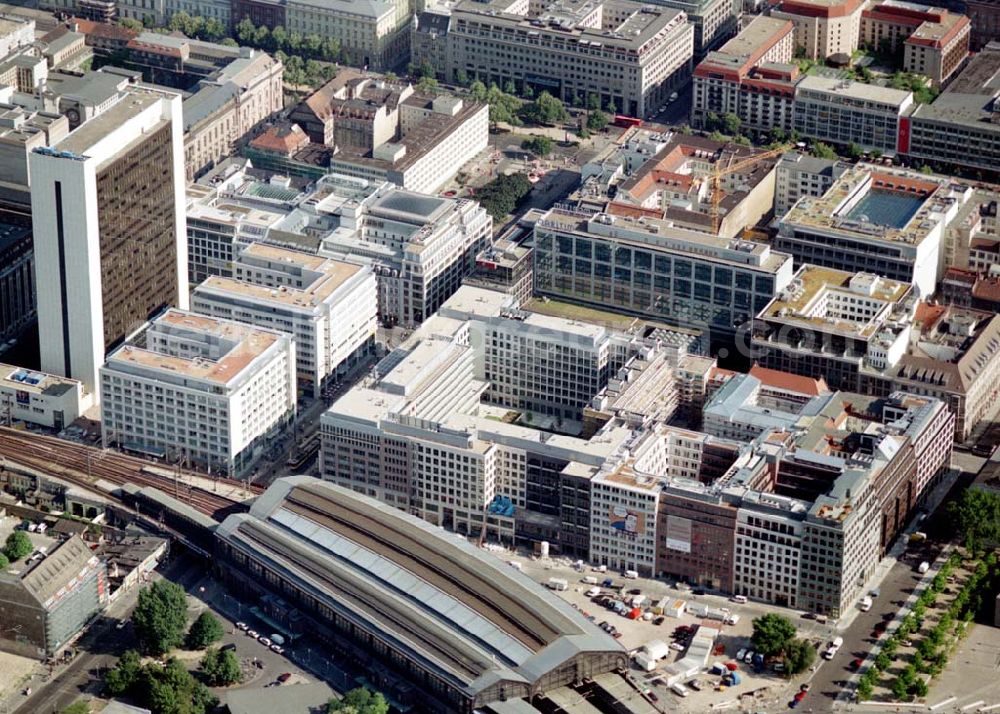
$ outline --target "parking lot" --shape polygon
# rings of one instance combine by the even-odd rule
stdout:
[[[786,706],[792,695],[809,676],[809,672],[791,681],[769,666],[759,673],[747,662],[736,662],[736,654],[749,652],[753,618],[769,612],[776,612],[789,618],[799,630],[798,637],[810,639],[819,649],[834,636],[832,625],[804,618],[801,612],[759,603],[735,603],[726,597],[681,584],[643,578],[625,579],[618,573],[602,573],[588,567],[578,572],[567,559],[536,559],[526,554],[503,551],[496,554],[504,559],[518,562],[524,574],[543,585],[553,578],[567,580],[567,590],[553,591],[599,625],[604,623],[620,636],[616,639],[631,653],[654,641],[675,644],[651,672],[645,672],[633,663],[630,676],[644,685],[657,697],[653,704],[663,711],[702,712],[714,709],[743,708],[755,711],[775,711]],[[667,687],[668,667],[683,658],[685,646],[690,640],[689,633],[703,624],[720,630],[706,668],[694,677],[700,690],[690,689],[686,697],[679,697]],[[620,615],[596,602],[586,592],[598,586],[602,594],[632,599],[637,591],[647,599],[642,604],[643,616],[635,619]],[[723,676],[705,671],[715,663],[733,663],[740,678],[739,684],[720,688]],[[702,618],[690,611],[706,606],[716,611],[726,608],[736,621],[732,624]],[[655,605],[665,598],[670,609],[678,600],[685,604],[679,617],[656,614]],[[600,586],[609,577],[618,590]],[[597,586],[584,582],[584,578],[599,580]]]

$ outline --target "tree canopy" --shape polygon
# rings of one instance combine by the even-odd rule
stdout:
[[[965,547],[974,552],[979,552],[985,547],[1000,543],[1000,495],[993,492],[977,488],[971,488],[964,491],[960,499],[949,504],[949,514],[963,538]]]
[[[387,714],[389,707],[388,703],[380,692],[374,692],[362,686],[348,691],[341,700],[331,699],[327,705],[327,714]]]
[[[61,710],[61,714],[90,714],[91,709],[89,701],[84,700],[78,700]]]
[[[224,633],[223,625],[216,617],[209,612],[202,612],[192,624],[187,634],[185,643],[188,649],[197,650],[202,649],[221,639]]]
[[[528,122],[540,124],[553,124],[567,120],[569,116],[562,101],[556,98],[544,90],[535,100],[523,105],[520,110],[521,118]]]
[[[540,157],[545,157],[551,153],[554,145],[553,140],[545,136],[533,136],[522,140],[522,148],[535,154]]]
[[[784,646],[784,660],[786,672],[789,676],[795,675],[805,671],[815,662],[816,652],[812,644],[805,640],[801,639],[791,639],[786,642]]]
[[[154,655],[160,655],[181,644],[187,617],[187,606],[185,592],[180,586],[165,580],[158,580],[139,592],[138,599],[132,618],[134,629],[144,651]]]
[[[524,174],[514,174],[510,175],[501,175],[481,188],[477,190],[475,198],[497,222],[502,221],[506,216],[514,211],[531,189],[531,184]]]
[[[769,613],[762,616],[754,618],[752,622],[753,630],[751,642],[755,650],[760,652],[766,656],[780,655],[796,634],[796,628],[786,617],[773,613]]]
[[[216,648],[208,648],[200,664],[200,671],[211,686],[228,686],[242,681],[243,674],[236,656],[232,650],[220,650]]]
[[[148,708],[155,714],[204,714],[215,706],[217,701],[205,685],[197,681],[178,660],[172,658],[163,665],[153,662],[142,665],[138,652],[131,650],[124,653],[116,665],[105,677],[106,691],[113,696],[126,696],[139,705]]]
[[[590,131],[599,131],[603,129],[608,125],[610,120],[608,115],[599,109],[591,111],[587,117],[586,126]]]
[[[3,555],[11,562],[17,561],[32,553],[34,547],[28,535],[22,530],[15,530],[8,535],[3,548]]]

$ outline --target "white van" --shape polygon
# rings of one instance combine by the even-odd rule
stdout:
[[[680,683],[675,683],[670,686],[670,690],[678,696],[683,698],[688,696],[689,690]]]
[[[748,600],[747,596],[743,595],[733,595],[730,601],[741,604],[747,604]]]
[[[918,572],[921,574],[925,574],[929,571],[930,567],[930,563],[926,561],[922,561],[918,567]]]
[[[590,585],[597,585],[599,582],[598,578],[594,576],[586,576],[581,579],[582,583]]]
[[[601,588],[596,586],[589,588],[585,593],[586,597],[591,598],[595,597],[601,593]]]
[[[858,607],[862,612],[866,612],[870,611],[873,605],[873,601],[871,597],[865,596],[859,600]]]
[[[639,576],[638,572],[634,570],[624,570],[623,577],[627,579],[637,579]]]

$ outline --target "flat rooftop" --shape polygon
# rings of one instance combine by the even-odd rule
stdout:
[[[84,156],[99,142],[118,130],[122,125],[161,101],[162,95],[145,92],[131,92],[113,106],[95,118],[82,124],[54,147],[58,151],[63,151]],[[164,119],[160,123],[166,123]]]
[[[868,167],[859,165],[845,171],[822,197],[802,197],[782,219],[782,224],[798,227],[821,229],[850,235],[856,239],[893,242],[919,245],[943,219],[946,212],[959,197],[951,192],[947,182],[912,172]]]
[[[453,10],[452,32],[461,31],[460,23],[468,21],[507,27],[517,31],[517,36],[546,35],[562,37],[582,47],[621,47],[635,52],[669,26],[682,27],[685,23],[680,22],[681,11],[666,7],[644,5],[626,0],[560,0],[548,3],[536,17],[510,13],[508,0],[481,2],[474,0],[463,0]],[[626,18],[617,25],[590,26],[581,22],[599,8],[603,9],[600,18]]]
[[[905,90],[899,90],[878,85],[817,75],[806,75],[796,86],[796,100],[800,94],[808,92],[816,92],[833,99],[837,96],[881,106],[886,109],[898,112],[913,102],[912,92]]]
[[[281,339],[279,333],[252,327],[246,324],[213,318],[171,308],[155,319],[151,325],[150,330],[164,329],[169,334],[185,331],[197,335],[217,337],[230,342],[234,345],[217,359],[179,357],[128,344],[123,345],[108,356],[107,363],[110,368],[132,364],[165,375],[171,374],[225,385],[242,373],[255,359],[262,355]]]
[[[20,391],[46,396],[58,397],[81,388],[78,380],[26,369],[12,365],[0,364],[0,385]]]
[[[196,294],[200,291],[210,292],[217,291],[251,299],[255,301],[293,308],[313,308],[318,306],[364,268],[360,265],[348,263],[262,243],[253,243],[241,255],[275,262],[287,266],[293,266],[315,273],[315,280],[301,288],[284,285],[277,287],[266,286],[235,278],[211,276],[195,289]],[[242,262],[237,261],[238,268]]]
[[[679,227],[669,220],[643,216],[613,215],[600,214],[595,216],[554,209],[546,213],[536,224],[541,228],[547,228],[589,236],[609,238],[621,242],[656,250],[698,254],[701,258],[710,257],[717,261],[774,273],[792,258],[786,254],[775,251],[765,244],[724,237]]]
[[[838,290],[857,297],[893,305],[908,295],[912,289],[912,285],[874,275],[848,272],[812,265],[806,265],[798,270],[791,283],[758,314],[758,318],[791,323],[807,324],[819,330],[856,333],[863,337],[871,337],[879,327],[878,320],[860,320],[833,319],[823,315],[807,316],[804,311],[812,309],[821,293],[830,290]]]

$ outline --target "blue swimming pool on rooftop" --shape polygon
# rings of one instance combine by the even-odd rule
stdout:
[[[926,198],[896,191],[871,190],[848,212],[847,217],[856,220],[861,220],[864,215],[869,223],[900,229],[906,226],[922,205]]]

